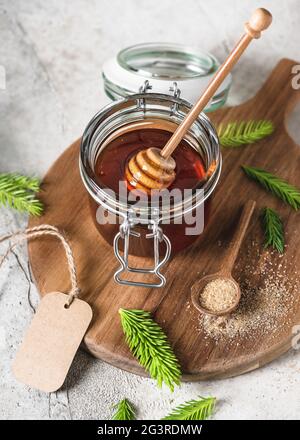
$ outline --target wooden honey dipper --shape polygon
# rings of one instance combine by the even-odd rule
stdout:
[[[167,142],[163,149],[153,147],[141,151],[131,158],[127,164],[125,172],[126,178],[129,184],[134,188],[143,190],[149,193],[153,189],[160,190],[168,187],[174,180],[176,175],[175,171],[176,163],[174,159],[171,155],[182,140],[187,132],[198,116],[208,103],[226,77],[230,72],[252,40],[260,38],[262,31],[268,28],[272,21],[272,16],[270,12],[263,8],[258,8],[254,12],[249,21],[245,25],[245,33],[224,62],[219,68],[201,96]]]

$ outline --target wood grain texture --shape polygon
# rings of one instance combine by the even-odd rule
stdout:
[[[223,149],[224,162],[222,174],[212,205],[211,220],[200,240],[187,250],[173,258],[164,271],[168,281],[164,289],[140,289],[116,285],[112,278],[117,265],[112,249],[97,233],[89,212],[88,197],[80,179],[78,167],[79,140],[66,150],[50,169],[44,179],[41,197],[46,206],[45,214],[39,218],[31,218],[29,224],[33,226],[43,223],[50,223],[65,231],[71,242],[77,266],[82,297],[90,303],[93,309],[93,321],[85,337],[86,348],[97,357],[123,369],[143,375],[144,371],[132,356],[125,344],[118,314],[119,307],[130,308],[141,308],[152,311],[156,320],[165,330],[182,365],[185,380],[194,380],[226,377],[240,374],[258,367],[276,358],[290,348],[292,335],[291,330],[294,323],[300,323],[300,305],[295,305],[288,316],[282,317],[282,322],[278,322],[278,331],[275,336],[267,332],[262,336],[254,332],[250,339],[239,338],[234,345],[225,340],[217,342],[205,338],[199,322],[199,312],[191,306],[190,291],[192,284],[204,274],[216,272],[232,235],[243,204],[250,199],[257,200],[257,208],[253,216],[239,255],[239,264],[232,273],[238,281],[243,281],[243,266],[250,263],[258,269],[263,263],[261,255],[251,251],[251,241],[264,242],[259,217],[259,208],[267,205],[277,210],[283,218],[286,231],[287,250],[283,258],[274,257],[273,266],[278,265],[278,272],[283,261],[290,263],[287,274],[295,283],[291,298],[298,294],[295,271],[300,261],[299,215],[246,177],[240,168],[241,164],[262,167],[287,179],[300,188],[300,149],[289,136],[285,127],[285,117],[299,98],[300,92],[291,88],[291,68],[296,62],[289,60],[281,60],[262,88],[253,99],[237,107],[222,109],[210,115],[214,123],[254,119],[271,119],[276,127],[275,133],[270,137],[254,145],[233,149]],[[69,287],[69,278],[62,248],[55,240],[47,237],[28,243],[29,255],[32,271],[41,295],[53,291],[67,291]],[[143,259],[145,266],[150,263]],[[257,278],[258,284],[264,281]]]

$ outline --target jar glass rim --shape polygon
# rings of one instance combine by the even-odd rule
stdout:
[[[186,80],[198,78],[213,74],[219,65],[218,61],[212,54],[199,51],[191,47],[185,45],[174,43],[167,43],[154,42],[150,43],[143,43],[130,46],[121,50],[117,55],[118,64],[126,70],[132,72],[145,78],[151,78],[173,80]]]
[[[212,77],[220,66],[219,60],[212,54],[197,48],[177,43],[155,42],[149,42],[129,46],[123,49],[105,61],[102,67],[102,76],[105,93],[111,100],[116,100],[138,92],[141,84],[146,80],[150,81],[153,93],[168,94],[173,82],[176,81],[182,92],[181,96],[190,102],[195,103],[200,93],[204,91]],[[228,74],[205,108],[206,112],[215,110],[224,105],[227,99],[231,84],[231,74]]]

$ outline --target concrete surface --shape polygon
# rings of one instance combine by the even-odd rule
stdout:
[[[155,41],[171,41],[189,44],[214,53],[223,59],[240,33],[242,24],[256,6],[261,6],[261,1],[232,1],[166,0],[162,1],[134,0],[72,0],[28,0],[0,0],[0,65],[5,67],[7,83],[5,90],[0,90],[0,119],[1,171],[16,171],[42,176],[51,164],[68,145],[81,134],[90,117],[109,100],[104,95],[100,76],[102,62],[121,48],[138,42]],[[24,418],[29,419],[110,419],[112,412],[112,405],[125,395],[138,407],[138,418],[161,418],[173,406],[199,395],[214,395],[219,399],[215,419],[285,419],[300,418],[300,353],[295,350],[260,370],[233,379],[184,384],[172,394],[166,389],[158,390],[152,380],[144,379],[118,370],[81,352],[77,355],[65,385],[61,391],[49,395],[30,389],[15,381],[10,368],[15,351],[30,320],[38,300],[37,291],[30,278],[25,247],[19,247],[2,267],[0,273],[0,419]],[[271,69],[282,56],[300,60],[299,45],[299,26],[300,15],[299,0],[289,0],[284,2],[264,0],[264,5],[273,11],[275,18],[273,26],[265,37],[250,48],[234,73],[230,103],[238,103],[250,97],[260,86]],[[0,234],[26,226],[26,218],[11,211],[1,208]],[[289,122],[290,132],[299,141],[299,106]],[[4,252],[5,246],[1,245],[0,252]]]

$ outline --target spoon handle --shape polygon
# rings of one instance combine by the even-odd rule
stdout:
[[[256,202],[250,199],[244,206],[238,225],[233,238],[223,258],[224,263],[222,265],[220,271],[223,275],[230,275],[235,262],[247,229],[251,218],[255,208]]]
[[[161,152],[161,156],[165,158],[169,158],[193,123],[215,93],[221,84],[237,62],[251,41],[260,37],[262,31],[268,28],[272,20],[272,16],[270,12],[263,8],[257,8],[254,12],[249,21],[245,25],[245,33],[239,41],[228,57],[220,67],[208,85],[204,92],[180,125],[178,127],[164,147]]]

